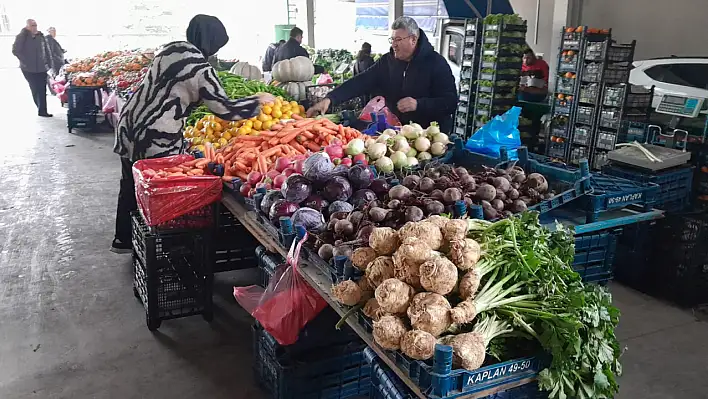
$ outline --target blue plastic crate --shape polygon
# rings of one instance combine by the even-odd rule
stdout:
[[[366,359],[371,363],[371,399],[412,399],[416,397],[394,373],[382,362],[371,348],[368,348],[364,351]],[[538,399],[545,396],[539,391],[537,383],[529,383],[518,387],[495,393],[479,399]],[[474,393],[473,391],[466,391],[462,395],[468,395]],[[436,398],[437,396],[426,393],[429,398]],[[461,395],[457,395],[451,397],[456,397]]]
[[[603,284],[607,282],[613,278],[613,267],[618,236],[621,232],[621,228],[616,230],[578,236],[575,237],[575,256],[573,264],[573,269],[579,273],[584,282]]]
[[[631,205],[638,205],[642,206],[644,210],[649,210],[654,206],[654,202],[659,186],[653,183],[643,183],[613,176],[609,176],[601,173],[593,173],[590,179],[590,184],[592,188],[592,192],[588,193],[580,205],[583,206],[587,213],[587,223],[592,223],[597,221],[600,213],[610,210],[624,208]]]
[[[367,395],[370,391],[370,371],[371,367],[364,358],[363,353],[364,348],[361,343],[342,345],[319,351],[311,356],[302,357],[296,360],[288,359],[279,359],[272,356],[263,330],[254,325],[254,372],[259,383],[263,388],[270,392],[272,397],[276,399],[342,399]]]
[[[694,167],[688,166],[680,167],[654,173],[647,171],[640,170],[616,164],[611,164],[603,167],[602,172],[607,175],[615,176],[646,184],[653,183],[659,186],[654,198],[654,207],[671,212],[681,211],[687,207],[689,202],[692,185]]]

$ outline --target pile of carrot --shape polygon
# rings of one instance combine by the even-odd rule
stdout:
[[[146,169],[141,172],[146,179],[153,179],[165,178],[163,179],[193,176],[202,176],[206,174],[208,164],[210,161],[204,157],[200,159],[195,159],[181,163],[179,165],[163,169],[156,170],[150,169]]]
[[[248,174],[253,171],[265,173],[272,169],[276,160],[280,157],[292,157],[318,151],[323,147],[338,139],[343,145],[356,138],[366,139],[366,135],[355,129],[336,124],[326,119],[307,119],[301,118],[288,123],[275,125],[270,130],[261,132],[257,135],[243,135],[233,138],[228,145],[214,152],[211,146],[206,146],[205,159],[224,165],[224,180],[230,182],[233,176],[246,180]]]

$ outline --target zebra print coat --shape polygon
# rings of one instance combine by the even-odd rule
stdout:
[[[218,79],[215,71],[196,46],[186,42],[174,42],[166,45],[157,53],[143,81],[138,89],[126,103],[116,126],[116,137],[114,152],[132,161],[178,154],[183,151],[182,133],[186,119],[194,108],[202,102],[217,116],[226,120],[235,120],[246,119],[256,116],[259,112],[259,103],[256,97],[236,100],[229,99]]]

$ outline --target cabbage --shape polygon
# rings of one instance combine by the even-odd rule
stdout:
[[[328,155],[322,152],[319,152],[312,155],[304,161],[303,168],[303,175],[312,182],[318,183],[322,183],[328,179],[331,172],[334,168],[334,166]]]
[[[382,143],[375,143],[370,146],[369,147],[367,151],[368,155],[371,160],[376,160],[386,155],[387,149],[387,148],[386,144]]]
[[[374,179],[373,173],[369,167],[359,164],[349,167],[348,175],[348,179],[350,183],[354,189],[360,189],[368,187]]]
[[[354,206],[348,202],[342,201],[333,201],[329,206],[327,210],[330,215],[337,212],[350,212],[354,210]]]
[[[352,194],[352,189],[351,185],[347,179],[343,177],[339,176],[334,176],[329,179],[326,182],[323,189],[323,194],[324,198],[330,201],[346,201]]]
[[[377,200],[377,196],[375,192],[369,189],[362,189],[355,192],[352,196],[349,201],[355,208],[360,209],[364,206],[373,201]]]
[[[278,190],[272,190],[265,194],[265,195],[261,201],[260,205],[260,209],[262,213],[268,215],[272,205],[275,201],[280,199],[284,199],[282,192]]]
[[[312,194],[301,204],[305,207],[308,207],[316,210],[321,211],[325,209],[329,206],[329,202],[320,196],[316,194]]]
[[[430,153],[426,152],[420,152],[417,157],[417,158],[420,162],[427,161],[431,159],[432,159],[432,155]]]
[[[319,233],[324,229],[325,225],[325,221],[323,215],[318,211],[314,209],[306,207],[302,207],[295,212],[292,216],[291,219],[294,226],[299,225],[303,226],[308,232],[315,233]]]
[[[349,169],[348,165],[340,164],[333,168],[329,175],[330,177],[335,176],[347,177]]]
[[[400,151],[397,151],[392,154],[390,159],[392,160],[393,166],[397,169],[405,168],[407,165],[407,157],[405,153]]]
[[[311,182],[303,176],[299,174],[291,174],[286,180],[281,187],[281,191],[285,200],[295,203],[299,203],[305,200],[310,194],[312,190]]]
[[[279,218],[285,216],[292,216],[298,209],[298,205],[292,202],[287,201],[283,199],[275,201],[271,206],[268,214],[269,218],[274,225],[279,225]]]
[[[348,143],[346,151],[347,154],[353,156],[364,152],[365,146],[365,144],[363,140],[359,139],[353,139]]]
[[[380,171],[384,173],[389,173],[393,171],[394,167],[392,160],[389,158],[384,156],[384,157],[379,158],[375,163],[375,167]]]

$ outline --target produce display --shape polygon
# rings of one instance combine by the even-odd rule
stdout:
[[[375,166],[377,170],[383,173],[389,173],[399,170],[416,167],[421,163],[429,161],[435,157],[443,157],[448,150],[449,139],[447,134],[441,132],[436,122],[426,129],[415,123],[411,123],[402,127],[399,132],[393,129],[387,129],[376,138],[371,138],[366,141],[364,152],[367,156],[367,160]]]
[[[237,62],[230,68],[230,73],[250,80],[262,80],[262,74],[259,68],[256,66],[251,65],[246,62]]]
[[[146,55],[149,51],[117,51],[105,53],[92,57],[75,61],[64,66],[64,72],[70,75],[68,81],[77,86],[100,86],[107,85],[119,95],[126,98],[133,92],[142,81],[150,63],[150,58]]]
[[[293,101],[286,101],[281,97],[276,97],[275,102],[264,104],[259,115],[250,119],[238,121],[225,121],[211,114],[206,114],[192,126],[186,126],[183,135],[189,141],[191,150],[204,151],[204,144],[211,143],[215,150],[226,145],[231,138],[241,135],[255,135],[262,131],[266,131],[280,122],[281,119],[285,120],[305,114],[304,107]]]
[[[340,83],[352,77],[351,66],[354,60],[354,55],[348,51],[343,49],[338,50],[334,49],[322,49],[317,51],[315,57],[313,57],[313,62],[318,65],[323,67],[325,70],[332,78],[334,83]],[[314,77],[312,83],[316,83],[316,77]],[[344,72],[337,73],[340,69]]]
[[[491,356],[506,359],[515,354],[505,352],[519,342],[532,347],[538,345],[552,357],[551,364],[539,374],[539,386],[553,398],[577,398],[612,397],[618,390],[617,378],[621,373],[619,358],[621,351],[613,330],[618,325],[619,311],[611,305],[611,297],[602,287],[584,285],[570,267],[574,256],[572,233],[560,226],[552,233],[539,224],[538,213],[526,212],[520,216],[493,223],[481,220],[451,219],[439,216],[407,222],[402,228],[378,227],[371,229],[366,237],[359,240],[359,247],[349,255],[353,265],[364,274],[359,281],[343,281],[333,285],[332,294],[340,304],[359,307],[373,322],[373,337],[377,344],[388,350],[399,350],[412,359],[425,361],[432,358],[436,343],[453,346],[453,366],[475,371]]]
[[[293,99],[284,90],[255,80],[247,80],[240,76],[234,75],[228,72],[218,71],[217,75],[229,98],[236,99],[252,96],[258,93],[263,92],[271,93],[282,101],[289,100]],[[186,126],[195,126],[199,120],[211,114],[207,106],[201,105],[194,110],[187,119]]]

